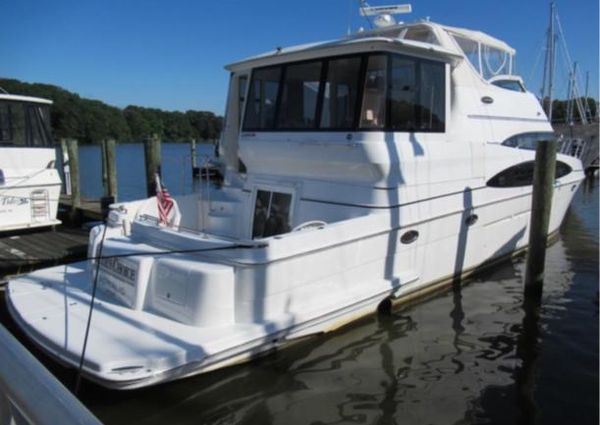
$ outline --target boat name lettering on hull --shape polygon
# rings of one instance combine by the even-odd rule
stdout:
[[[122,278],[124,282],[132,286],[135,286],[137,275],[137,270],[133,267],[129,266],[125,264],[117,258],[111,257],[113,258],[105,258],[101,259],[101,265],[104,270],[116,277]]]
[[[25,197],[6,196],[2,196],[1,198],[0,196],[0,207],[5,206],[19,206],[24,205],[29,203],[29,199]]]

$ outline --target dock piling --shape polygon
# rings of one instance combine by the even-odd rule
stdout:
[[[116,153],[116,141],[113,139],[107,139],[103,141],[102,148],[104,153],[102,158],[106,161],[104,168],[106,172],[105,195],[112,198],[116,201],[118,197],[117,182]]]
[[[154,134],[149,139],[145,140],[144,147],[145,157],[146,179],[147,195],[151,197],[156,195],[155,180],[155,174],[160,174],[161,152],[161,142],[158,135]]]
[[[68,152],[67,143],[67,139],[61,138],[60,141],[61,160],[63,176],[64,180],[64,193],[67,195],[71,195],[70,175],[69,164]]]
[[[69,174],[71,190],[71,203],[70,218],[73,222],[77,220],[78,210],[81,206],[80,178],[79,171],[79,165],[78,142],[76,139],[69,139],[66,141],[69,163]]]
[[[525,296],[541,297],[543,286],[545,258],[553,192],[555,176],[557,143],[554,139],[547,141],[542,141],[537,144],[535,162],[531,214],[529,228],[529,246],[526,266],[525,289]]]
[[[113,139],[104,139],[101,145],[103,165],[103,174],[104,196],[101,200],[101,209],[104,216],[108,215],[109,205],[117,201],[117,182],[116,159],[116,141]]]

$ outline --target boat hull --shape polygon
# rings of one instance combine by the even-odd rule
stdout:
[[[331,331],[375,311],[383,300],[405,301],[444,287],[451,282],[459,282],[461,277],[522,250],[527,246],[531,192],[523,191],[497,201],[439,214],[406,227],[390,227],[387,231],[364,233],[365,226],[358,225],[363,218],[349,220],[330,230],[342,235],[356,228],[362,231],[342,242],[314,250],[309,243],[298,243],[300,250],[286,257],[269,259],[266,248],[239,248],[229,251],[219,251],[220,255],[161,254],[140,243],[135,244],[136,255],[128,256],[126,262],[110,269],[135,279],[122,288],[137,286],[138,292],[129,293],[116,285],[115,274],[106,273],[107,264],[101,265],[83,371],[87,378],[107,387],[129,390],[237,364],[306,336]],[[88,261],[38,271],[9,281],[7,300],[11,315],[32,340],[60,361],[76,368],[79,364],[89,310],[95,266]],[[557,231],[580,180],[572,178],[555,187],[550,232]],[[128,238],[107,238],[104,255],[118,255],[120,247],[134,248]],[[324,237],[324,229],[296,236],[299,242]],[[401,241],[408,231],[419,236],[409,244]],[[395,214],[365,218],[388,222]],[[480,218],[476,223],[466,224],[475,211]],[[134,275],[127,271],[137,260],[139,264]],[[179,285],[181,274],[188,276],[185,286]],[[174,313],[170,306],[178,304],[183,312]],[[142,291],[137,280],[147,280],[147,286]],[[206,315],[196,312],[203,309],[212,311]]]
[[[0,151],[0,169],[2,177],[0,184],[0,232],[56,225],[60,223],[56,218],[62,183],[58,171],[53,167],[56,157],[54,148],[48,148],[2,147]]]

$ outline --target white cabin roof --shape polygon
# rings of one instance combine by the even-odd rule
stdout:
[[[45,104],[49,105],[53,104],[53,101],[47,99],[35,97],[26,96],[9,94],[0,93],[0,101],[8,101],[23,102],[34,103]]]
[[[395,47],[402,46],[414,53],[423,53],[446,59],[455,63],[464,57],[463,52],[451,43],[433,44],[414,40],[402,39],[405,29],[416,26],[428,26],[436,33],[442,32],[467,38],[475,42],[499,49],[513,56],[516,51],[506,43],[482,32],[461,28],[443,25],[428,21],[421,20],[410,24],[401,23],[393,26],[368,30],[355,33],[340,39],[281,48],[229,64],[225,68],[230,71],[237,71],[253,67],[270,65],[281,62],[275,58],[285,57],[287,61],[297,59],[296,54],[306,60],[304,53],[313,54],[315,58],[321,56],[320,52],[326,50],[354,46],[359,47],[374,43],[397,43]]]
[[[234,63],[228,64],[225,68],[230,71],[236,71],[249,68],[274,64],[284,61],[306,59],[302,54],[306,53],[315,58],[332,53],[332,49],[347,50],[344,48],[351,48],[356,47],[356,53],[374,45],[379,45],[378,47],[392,46],[405,48],[403,50],[410,51],[440,58],[450,62],[456,62],[462,60],[462,55],[441,46],[421,42],[412,40],[404,40],[396,37],[378,36],[372,36],[370,37],[352,37],[329,41],[305,44],[276,49],[256,56],[250,57]]]

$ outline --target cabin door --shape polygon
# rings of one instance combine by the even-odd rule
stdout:
[[[251,226],[251,236],[253,239],[273,236],[290,232],[292,227],[292,216],[294,201],[294,192],[291,188],[271,187],[261,187],[255,187],[253,195],[253,204]]]

